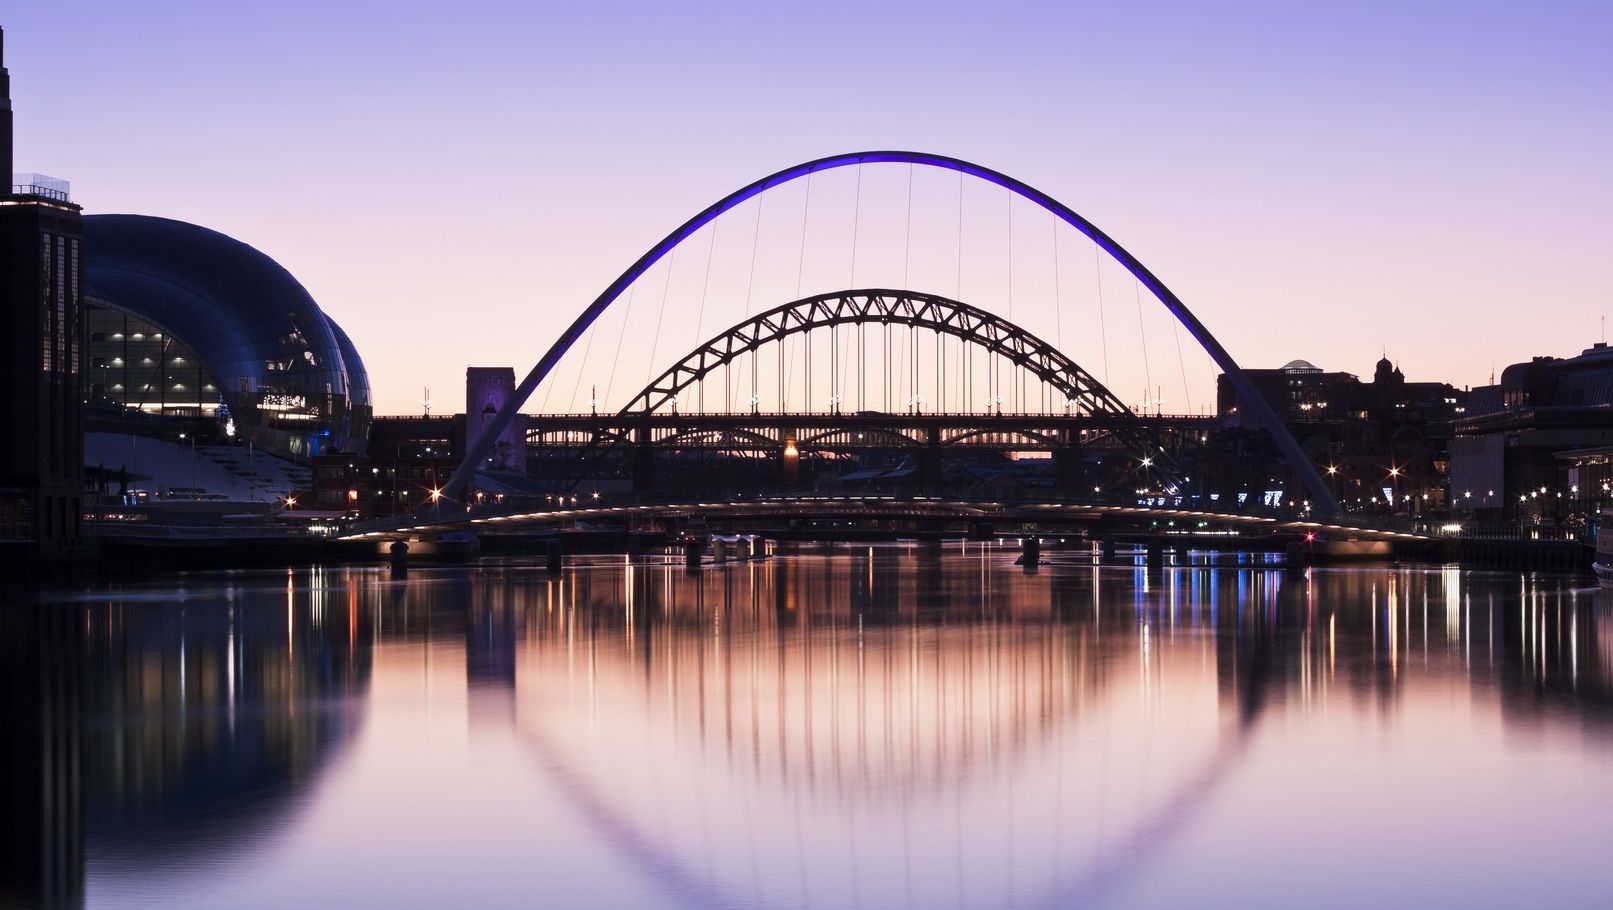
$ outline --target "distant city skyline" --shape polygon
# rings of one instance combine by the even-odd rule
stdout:
[[[159,1],[136,8],[100,2],[9,10],[4,21],[16,119],[16,169],[69,178],[86,213],[133,212],[188,220],[246,241],[285,265],[348,331],[370,367],[378,413],[417,413],[427,386],[443,412],[458,409],[466,365],[513,367],[522,375],[578,312],[653,242],[711,201],[762,174],[827,153],[907,147],[963,157],[1021,178],[1076,208],[1136,254],[1185,300],[1247,369],[1303,360],[1364,375],[1383,350],[1413,379],[1480,385],[1504,365],[1540,354],[1570,356],[1600,339],[1613,270],[1605,251],[1613,232],[1612,122],[1598,114],[1613,86],[1613,11],[1600,4],[1355,6],[1334,12],[1269,5],[970,9],[929,4],[818,5],[810,16],[737,4],[573,6],[283,3],[269,11]],[[1062,249],[1052,270],[1048,223],[1027,207],[1013,208],[1013,245],[1004,247],[1005,201],[970,188],[961,266],[947,239],[959,233],[946,184],[918,177],[910,242],[899,219],[903,173],[826,178],[806,219],[799,191],[771,211],[739,210],[639,290],[674,313],[602,321],[599,359],[557,372],[554,405],[577,406],[616,364],[632,365],[613,398],[740,315],[804,293],[900,280],[999,311],[1016,300],[1034,332],[1083,334],[1063,346],[1096,373],[1090,250]],[[1167,323],[1150,314],[1142,357],[1119,354],[1111,386],[1130,403],[1146,383],[1162,387],[1169,408],[1203,404],[1213,404],[1213,369],[1192,351],[1178,370]],[[1126,280],[1104,266],[1108,333],[1139,325]],[[745,263],[754,246],[760,267],[749,291]]]

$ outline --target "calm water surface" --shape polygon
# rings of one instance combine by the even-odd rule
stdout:
[[[1316,570],[1308,578],[1261,568],[1100,569],[1061,552],[1034,574],[1013,566],[1011,549],[831,548],[687,574],[680,565],[599,558],[554,577],[522,561],[413,571],[405,581],[367,567],[200,574],[7,596],[0,636],[5,678],[6,894],[39,891],[85,907],[946,907],[1607,907],[1613,899],[1613,605],[1583,578],[1412,568]]]

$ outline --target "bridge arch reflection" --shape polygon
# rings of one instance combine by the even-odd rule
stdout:
[[[1112,855],[1145,859],[1183,825],[1219,779],[1233,769],[1267,699],[1255,689],[1269,684],[1281,581],[1274,572],[1251,572],[1241,592],[1264,609],[1237,610],[1238,587],[1209,585],[1226,600],[1218,610],[1171,584],[1144,595],[1129,618],[1100,607],[1105,587],[1133,584],[1130,571],[1023,575],[994,547],[963,564],[927,548],[876,547],[692,576],[659,567],[596,578],[585,572],[551,584],[550,608],[527,640],[566,639],[583,622],[591,645],[585,659],[561,649],[530,650],[517,688],[519,703],[542,706],[518,713],[517,723],[539,766],[562,784],[580,818],[669,895],[694,906],[880,906],[945,902],[965,881],[995,907],[1007,894],[1030,906],[1059,906],[1068,896],[1096,891],[1120,871]],[[1232,623],[1230,645],[1213,624],[1222,616]],[[1124,756],[1158,755],[1152,767],[1133,765]]]

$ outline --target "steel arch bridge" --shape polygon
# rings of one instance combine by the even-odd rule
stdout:
[[[898,163],[957,171],[999,186],[1037,205],[1090,238],[1153,294],[1211,357],[1236,388],[1246,408],[1270,434],[1305,485],[1311,501],[1318,513],[1331,516],[1340,513],[1336,499],[1292,434],[1222,344],[1160,279],[1119,243],[1064,203],[1013,177],[962,159],[926,152],[889,150],[857,152],[826,157],[795,165],[755,181],[718,200],[675,229],[633,263],[594,300],[554,342],[475,440],[469,443],[465,457],[440,492],[449,499],[460,499],[495,443],[539,385],[594,322],[649,268],[714,219],[762,192],[818,172],[872,163]]]
[[[621,411],[622,416],[634,412],[653,413],[671,404],[675,408],[682,393],[718,369],[763,346],[817,330],[872,324],[895,324],[959,338],[1030,372],[1058,393],[1074,413],[1131,416],[1131,411],[1090,373],[1052,345],[1015,324],[971,305],[936,295],[897,289],[863,289],[833,292],[790,302],[749,318],[703,344],[658,376]]]
[[[704,342],[649,383],[613,417],[591,416],[578,424],[552,414],[528,418],[531,451],[578,453],[563,472],[577,482],[595,466],[604,467],[625,446],[635,450],[634,489],[647,489],[652,447],[776,454],[792,443],[800,453],[872,451],[918,453],[927,484],[939,483],[941,449],[1005,447],[1051,451],[1062,461],[1076,447],[1103,439],[1108,447],[1124,451],[1174,491],[1183,481],[1170,452],[1155,431],[1158,422],[1141,419],[1083,367],[1047,341],[984,309],[936,295],[896,289],[862,289],[838,291],[800,299],[751,316]],[[929,331],[981,350],[989,361],[1006,362],[1053,393],[1045,413],[1029,418],[997,414],[925,412],[922,398],[908,399],[906,414],[863,410],[843,411],[836,395],[827,413],[760,414],[753,396],[748,417],[726,413],[733,391],[726,374],[731,365],[748,359],[753,386],[760,371],[756,354],[767,346],[777,345],[781,378],[784,371],[784,340],[829,331],[832,357],[840,357],[837,328],[857,329],[844,353],[859,366],[845,371],[844,387],[863,397],[867,351],[861,330],[869,325]],[[705,413],[705,382],[720,370],[723,374],[724,415]],[[689,414],[689,389],[699,386],[698,414]],[[831,392],[841,371],[831,362]]]

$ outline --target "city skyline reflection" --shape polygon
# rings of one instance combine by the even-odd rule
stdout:
[[[206,574],[86,590],[42,592],[4,614],[10,690],[24,694],[41,732],[9,738],[7,777],[77,784],[45,789],[40,812],[10,801],[8,843],[25,836],[42,845],[38,864],[13,858],[6,873],[7,893],[87,906],[275,906],[345,902],[530,904],[536,895],[569,906],[1148,906],[1204,900],[1353,907],[1385,895],[1496,906],[1551,894],[1555,906],[1589,902],[1613,883],[1592,852],[1613,825],[1598,808],[1613,744],[1613,633],[1606,596],[1572,577],[1397,567],[1288,573],[1266,567],[1101,568],[1062,550],[1036,572],[1020,570],[1007,547],[837,546],[686,572],[680,562],[597,557],[556,576],[520,560],[418,570],[402,581],[365,566]],[[26,712],[13,705],[8,727],[27,734]]]

